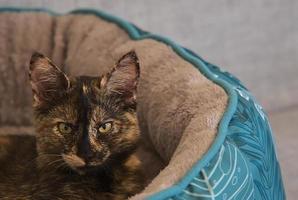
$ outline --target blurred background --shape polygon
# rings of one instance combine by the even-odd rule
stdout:
[[[148,31],[171,38],[179,44],[193,50],[206,60],[237,76],[251,91],[269,115],[277,146],[277,151],[281,166],[288,199],[297,199],[298,191],[298,70],[298,0],[252,0],[248,1],[230,0],[219,0],[215,1],[201,0],[125,0],[63,0],[0,0],[0,6],[35,7],[47,8],[62,13],[79,8],[87,8],[100,9],[125,19]]]

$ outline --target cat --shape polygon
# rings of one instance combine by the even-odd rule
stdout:
[[[118,200],[125,199],[141,191],[143,187],[141,164],[135,153],[140,137],[136,112],[136,91],[140,73],[138,57],[135,52],[131,51],[123,56],[109,73],[99,77],[81,76],[72,78],[63,73],[51,60],[39,53],[34,53],[30,59],[29,77],[33,93],[33,104],[36,136],[0,136],[0,199],[32,199],[36,200],[63,199],[75,200],[79,199]]]

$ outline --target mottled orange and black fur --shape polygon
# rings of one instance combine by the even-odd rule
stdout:
[[[95,77],[83,76],[70,78],[57,67],[47,58],[37,53],[33,54],[30,64],[29,76],[33,92],[35,119],[36,137],[30,136],[12,136],[0,137],[0,199],[34,199],[38,200],[59,199],[126,199],[142,189],[142,178],[140,170],[140,162],[134,154],[138,144],[139,136],[138,124],[136,114],[136,91],[139,74],[139,64],[135,52],[130,52],[121,58],[111,72],[102,77]]]

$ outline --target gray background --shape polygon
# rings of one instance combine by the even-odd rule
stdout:
[[[264,108],[269,114],[277,142],[278,155],[281,163],[288,199],[296,199],[298,194],[298,165],[297,161],[298,143],[298,54],[298,0],[292,0],[219,0],[215,1],[201,0],[125,0],[66,0],[62,1],[56,0],[0,0],[0,6],[42,7],[51,9],[60,12],[64,12],[83,7],[100,9],[121,17],[134,23],[145,30],[168,37],[180,44],[193,50],[208,61],[221,67],[237,76],[252,92]]]

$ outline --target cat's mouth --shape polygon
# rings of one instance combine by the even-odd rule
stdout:
[[[104,164],[107,159],[108,155],[101,159],[95,159],[86,161],[82,158],[74,154],[70,153],[71,154],[62,154],[62,157],[63,159],[72,169],[80,174],[85,174],[86,171],[92,170],[97,168]]]

